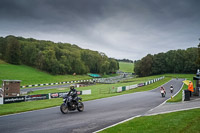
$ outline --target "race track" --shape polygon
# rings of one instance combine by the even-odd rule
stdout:
[[[159,105],[171,96],[169,91],[170,85],[174,86],[174,94],[181,88],[183,79],[174,79],[163,86],[167,89],[167,94],[165,98],[162,98],[160,92],[160,88],[155,89],[150,91],[142,92],[135,93],[117,96],[95,100],[84,102],[85,106],[84,112],[79,112],[77,111],[64,115],[60,112],[59,107],[57,107],[46,109],[17,114],[5,116],[0,117],[0,131],[3,133],[9,133],[13,132],[18,133],[57,133],[55,132],[63,133],[72,133],[70,132],[77,133],[84,132],[88,133],[93,132],[116,123],[131,117],[145,114],[149,110]]]

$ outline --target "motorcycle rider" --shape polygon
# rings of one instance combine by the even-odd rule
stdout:
[[[70,90],[67,95],[70,96],[72,96],[72,100],[76,101],[78,103],[77,101],[78,97],[77,99],[78,94],[77,96],[77,90],[76,90],[74,85],[70,85]]]
[[[173,92],[173,85],[170,86],[170,91]]]
[[[162,91],[163,90],[166,96],[166,92],[164,87],[162,86],[161,85],[160,91]]]

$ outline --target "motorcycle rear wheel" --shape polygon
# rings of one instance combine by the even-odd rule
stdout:
[[[77,108],[78,111],[81,112],[84,110],[84,104],[81,102],[79,102]]]
[[[61,103],[60,110],[63,114],[67,114],[69,110],[67,105],[63,103],[62,105]]]

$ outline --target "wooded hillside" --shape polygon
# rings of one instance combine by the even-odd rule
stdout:
[[[119,69],[119,64],[115,59],[109,58],[103,53],[97,51],[93,51],[88,49],[82,49],[76,45],[72,45],[68,43],[55,43],[50,41],[38,40],[31,38],[26,39],[22,37],[8,36],[6,37],[0,37],[0,58],[9,63],[18,65],[19,64],[23,64],[37,68],[41,70],[46,71],[53,74],[74,74],[72,73],[80,74],[84,74],[89,72],[94,73],[103,73],[101,74],[107,73],[114,72]]]
[[[185,50],[178,49],[180,50],[171,50],[165,53],[160,53],[153,55],[149,54],[141,59],[142,60],[135,61],[135,65],[134,70],[137,75],[141,76],[145,76],[157,74],[170,73],[196,73],[197,69],[200,67],[199,52],[199,48],[189,48]]]

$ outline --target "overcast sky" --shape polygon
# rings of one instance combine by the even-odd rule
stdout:
[[[200,0],[0,0],[0,36],[6,37],[5,36],[10,35],[21,36],[27,38],[33,38],[43,40],[50,40],[56,42],[64,42],[78,45],[82,48],[100,51],[105,53],[107,56],[119,59],[127,58],[128,59],[135,60],[140,59],[148,54],[154,54],[174,49],[185,49],[191,47],[197,47],[200,36]]]

